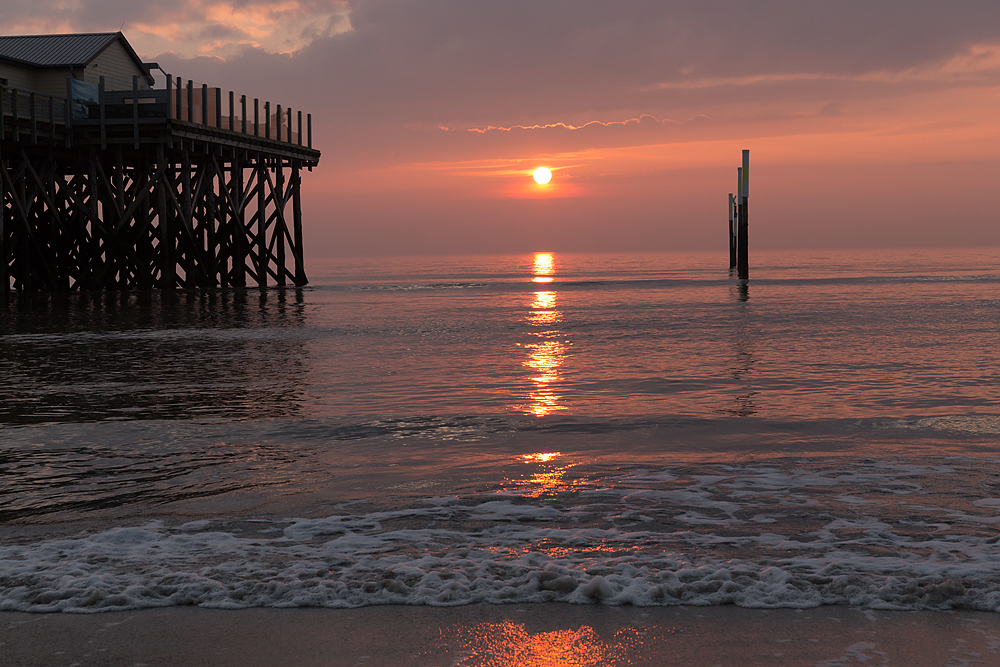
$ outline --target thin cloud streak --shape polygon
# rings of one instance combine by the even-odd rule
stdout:
[[[975,45],[967,53],[956,55],[931,67],[912,68],[901,71],[880,70],[857,74],[811,73],[794,72],[750,75],[737,77],[718,77],[690,80],[679,80],[653,84],[640,89],[645,91],[664,90],[693,90],[723,87],[744,87],[765,84],[841,82],[897,84],[907,82],[941,82],[951,86],[980,85],[995,85],[1000,83],[1000,44]]]
[[[628,119],[621,121],[601,121],[593,120],[580,125],[576,125],[560,122],[538,125],[516,125],[505,127],[489,126],[482,128],[467,128],[467,131],[482,134],[493,131],[508,132],[519,130],[537,130],[560,129],[575,131],[598,127],[626,127],[630,125],[638,125],[646,120],[663,125],[683,125],[687,121],[678,121],[671,119],[658,119],[650,114],[643,114],[638,117]],[[706,118],[704,115],[698,118]]]

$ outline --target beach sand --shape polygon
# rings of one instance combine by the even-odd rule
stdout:
[[[285,609],[263,608],[231,611],[183,607],[88,614],[44,614],[0,613],[0,665],[15,667],[208,665],[213,666],[350,666],[411,665],[415,666],[614,665],[820,665],[830,667],[854,665],[1000,665],[1000,614],[977,612],[891,612],[832,607],[803,610],[751,610],[733,607],[660,607],[654,608],[583,606],[552,603],[447,607],[374,606],[347,610],[304,608]]]

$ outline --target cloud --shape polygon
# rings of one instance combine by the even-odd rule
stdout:
[[[144,0],[42,0],[28,3],[16,0],[14,8],[5,8],[5,30],[7,34],[32,34],[82,31],[109,32],[122,29],[136,48],[147,56],[167,51],[187,58],[200,55],[233,56],[246,47],[259,48],[272,53],[297,51],[315,40],[350,31],[349,8],[344,0],[177,0],[167,3]]]
[[[575,125],[559,122],[542,125],[517,125],[505,127],[488,126],[483,128],[467,128],[467,131],[483,134],[490,132],[503,132],[541,130],[554,130],[583,131],[598,128],[619,128],[638,127],[643,124],[666,125],[681,125],[682,122],[670,119],[661,120],[649,114],[643,114],[638,117],[617,121],[610,121],[606,122],[595,120],[584,123],[580,125]]]

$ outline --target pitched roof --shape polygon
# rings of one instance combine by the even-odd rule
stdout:
[[[147,71],[141,60],[128,43],[121,32],[114,33],[91,33],[14,36],[0,36],[0,59],[35,67],[51,67],[86,66],[117,39],[121,40],[123,46],[141,70]]]

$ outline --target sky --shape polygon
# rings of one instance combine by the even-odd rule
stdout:
[[[312,113],[320,165],[303,179],[306,256],[622,251],[727,250],[728,194],[734,192],[742,148],[750,150],[750,249],[1000,245],[995,195],[1000,181],[1000,4],[994,0],[735,1],[727,0],[342,0],[6,0],[5,34],[122,31],[138,53],[172,74]],[[549,185],[535,185],[530,173],[541,165],[553,170]]]

